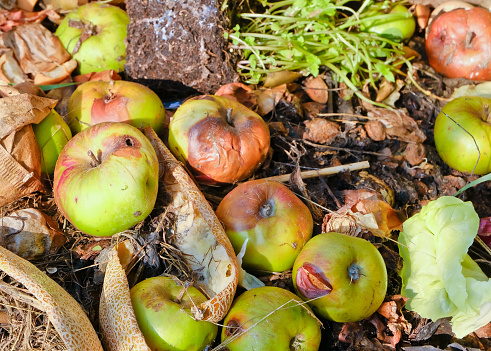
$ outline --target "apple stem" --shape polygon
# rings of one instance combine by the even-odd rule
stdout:
[[[486,115],[486,119],[485,121],[489,123],[491,123],[491,112],[489,106],[490,105],[484,105],[484,114]]]
[[[180,304],[181,301],[184,294],[187,290],[190,285],[190,283],[189,282],[185,282],[182,288],[182,289],[177,297],[175,301],[176,303]]]
[[[98,150],[97,156],[91,151],[93,150],[89,150],[87,153],[90,158],[91,156],[91,158],[93,162],[91,165],[94,167],[96,167],[102,163],[101,156],[102,158],[102,151],[100,150]]]
[[[231,108],[230,107],[227,111],[227,120],[228,124],[232,124],[232,115],[233,109]]]

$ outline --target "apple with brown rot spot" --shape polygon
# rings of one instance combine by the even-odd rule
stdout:
[[[248,239],[247,247],[242,261],[244,269],[259,272],[280,272],[291,269],[297,256],[307,241],[311,238],[313,229],[313,220],[310,210],[291,190],[279,182],[259,179],[245,182],[237,186],[222,199],[216,210],[216,214],[223,225],[237,255],[239,253],[246,239]]]
[[[384,300],[387,288],[387,270],[382,256],[373,244],[364,239],[333,232],[318,234],[310,239],[299,254],[295,262],[292,273],[292,280],[298,295],[303,299],[308,302],[317,316],[338,322],[356,322],[369,317],[377,310]]]
[[[259,115],[238,102],[225,97],[209,95],[203,95],[186,100],[176,111],[169,125],[169,149],[179,160],[187,164],[193,172],[197,180],[204,183],[234,183],[245,179],[252,175],[262,164],[266,158],[270,144],[269,127]]]
[[[145,219],[152,210],[156,200],[158,188],[159,164],[156,153],[151,143],[140,130],[126,123],[104,122],[93,126],[75,135],[65,146],[59,156],[55,167],[53,188],[54,198],[60,212],[78,229],[85,233],[97,236],[109,236],[127,229]]]
[[[191,308],[208,300],[199,290],[192,286],[186,286],[175,282],[171,277],[159,276],[146,279],[135,285],[130,291],[131,302],[136,316],[138,325],[149,348],[153,351],[159,351],[163,350],[170,351],[199,351],[203,350],[214,341],[218,332],[218,326],[210,322],[195,320],[191,312]]]
[[[69,99],[67,119],[73,135],[93,125],[103,122],[121,122],[128,123],[138,128],[149,126],[153,128],[158,135],[163,130],[166,119],[164,107],[158,95],[146,86],[133,82],[119,80],[115,81],[89,81],[79,85]]]

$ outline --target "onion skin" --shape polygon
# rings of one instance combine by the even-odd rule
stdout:
[[[464,78],[481,81],[486,80],[491,80],[491,12],[484,8],[476,7],[469,9],[463,9],[461,8],[440,14],[433,20],[429,28],[426,43],[426,51],[430,65],[438,72],[450,78]]]

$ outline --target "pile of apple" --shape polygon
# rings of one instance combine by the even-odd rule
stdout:
[[[319,318],[340,322],[359,321],[372,315],[383,301],[387,287],[387,274],[384,262],[378,250],[369,241],[336,233],[323,233],[313,237],[313,219],[307,206],[282,183],[264,180],[247,180],[263,165],[270,148],[269,127],[261,116],[239,103],[226,97],[203,95],[186,100],[176,111],[168,127],[168,146],[176,157],[185,164],[199,182],[216,185],[241,183],[225,196],[216,211],[237,254],[245,251],[242,261],[243,268],[256,275],[292,270],[296,294],[284,289],[269,287],[259,287],[245,292],[237,297],[223,323],[221,340],[231,350],[270,350],[275,349],[318,350],[321,337]],[[35,134],[42,151],[43,172],[53,176],[53,195],[60,211],[79,231],[96,236],[110,236],[128,229],[145,219],[153,210],[158,195],[159,161],[152,144],[138,128],[151,126],[162,137],[166,128],[165,110],[158,96],[149,89],[137,83],[122,81],[89,81],[78,86],[69,101],[67,123],[55,111],[35,127]],[[217,326],[208,322],[195,321],[190,312],[191,306],[207,299],[201,291],[164,277],[154,277],[140,282],[131,289],[131,298],[140,328],[151,350],[201,350],[213,343],[218,332]],[[119,64],[121,60],[107,59],[109,66],[101,66],[101,58],[85,49],[98,46],[85,40],[74,54],[82,73],[106,69]],[[70,38],[81,34],[78,27],[61,24],[56,33],[72,53],[75,49]],[[91,27],[85,18],[91,18],[89,3],[68,15],[72,21],[84,22],[84,29]],[[124,16],[109,5],[93,4],[101,22],[103,11],[118,18],[117,23],[124,23]]]

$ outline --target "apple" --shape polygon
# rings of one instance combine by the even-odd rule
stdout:
[[[309,303],[316,315],[337,322],[354,322],[362,320],[372,315],[383,302],[387,288],[387,272],[384,260],[374,245],[364,239],[334,232],[318,234],[307,243],[298,256],[293,267],[292,278],[294,286],[299,296]]]
[[[438,153],[444,162],[454,169],[462,172],[471,173],[474,169],[475,174],[486,174],[491,172],[491,99],[487,98],[474,96],[475,97],[459,97],[447,103],[437,117],[435,122],[434,133],[435,145]],[[475,169],[479,154],[475,142],[477,143],[480,153],[479,163]]]
[[[436,71],[450,78],[465,78],[475,80],[491,80],[491,66],[488,62],[491,49],[491,14],[489,10],[481,7],[466,8],[459,8],[446,12],[441,13],[433,18],[427,29],[427,36],[425,44],[426,53],[430,64]]]
[[[176,283],[173,279],[163,276],[158,276],[146,279],[135,285],[130,291],[131,300],[138,324],[148,346],[153,351],[165,350],[170,351],[199,351],[203,350],[214,341],[218,332],[218,325],[205,321],[198,321],[193,318],[191,308],[208,300],[199,290],[192,286],[184,287]]]
[[[372,33],[375,33],[383,37],[399,42],[405,41],[410,39],[414,33],[416,26],[416,22],[413,16],[408,9],[403,4],[398,4],[391,9],[387,18],[364,22],[361,24],[361,30]],[[383,12],[375,11],[372,16],[378,16],[383,15]]]
[[[233,303],[224,321],[224,327],[221,334],[222,343],[225,343],[229,351],[267,351],[274,350],[317,351],[320,345],[321,337],[320,324],[311,311],[296,295],[289,291],[281,288],[270,286],[266,286],[249,290],[241,294]]]
[[[38,124],[33,124],[32,126],[36,139],[41,151],[41,172],[49,175],[53,175],[57,159],[63,148],[72,137],[72,134],[67,124],[59,114],[54,110],[53,110]]]
[[[311,238],[313,229],[313,218],[307,206],[290,190],[284,185],[279,182],[259,179],[245,182],[237,186],[222,199],[216,210],[217,217],[222,223],[237,255],[248,238],[247,246],[242,264],[246,270],[261,271],[271,271],[280,272],[291,269],[297,256],[307,241]]]
[[[270,144],[270,136],[268,126],[260,116],[240,103],[224,97],[209,95],[204,95],[188,99],[177,109],[169,126],[169,148],[176,157],[190,167],[198,181],[208,183],[234,183],[245,179],[258,169],[267,156]]]
[[[138,83],[120,80],[115,81],[88,81],[78,86],[69,99],[67,119],[72,132],[75,134],[92,125],[103,122],[123,122],[128,123],[138,128],[150,126],[159,134],[163,129],[166,121],[165,110],[161,101],[157,94],[147,87]]]
[[[146,218],[152,210],[156,201],[158,186],[159,163],[155,151],[150,142],[140,130],[126,123],[104,122],[93,126],[75,135],[65,146],[60,154],[55,167],[53,188],[54,198],[59,210],[76,228],[88,234],[98,236],[110,236],[129,228]]]
[[[127,26],[129,23],[129,19],[125,11],[118,7],[103,3],[97,2],[91,2],[76,9],[68,13],[55,31],[55,35],[58,37],[65,48],[79,64],[75,72],[79,74],[84,74],[112,69],[118,72],[123,71],[126,60],[126,46],[125,41],[127,33]]]

